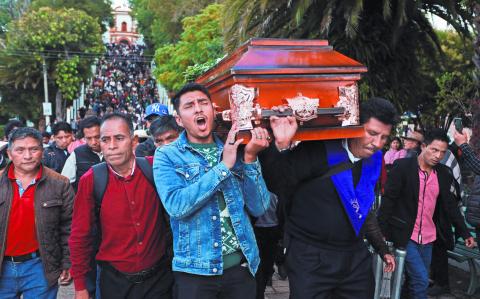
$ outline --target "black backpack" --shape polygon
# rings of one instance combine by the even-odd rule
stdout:
[[[102,201],[106,190],[109,178],[109,171],[106,162],[103,162],[92,166],[94,179],[94,185],[93,194],[95,201],[96,229],[93,233],[97,236],[96,241],[97,242],[96,246],[98,250],[101,241],[100,220],[100,213]],[[164,221],[166,236],[166,251],[167,257],[171,258],[173,255],[173,240],[170,225],[170,220],[162,203],[160,201],[160,211]],[[146,158],[142,157],[136,157],[136,164],[147,179],[152,186],[157,193],[153,177],[153,171],[152,166]],[[160,197],[157,192],[158,197]]]

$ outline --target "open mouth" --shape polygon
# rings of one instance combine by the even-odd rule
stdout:
[[[198,116],[195,121],[197,125],[200,130],[205,130],[207,127],[207,120],[205,116]]]

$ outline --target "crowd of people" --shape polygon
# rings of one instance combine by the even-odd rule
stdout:
[[[142,48],[110,44],[107,58],[101,62],[89,101],[96,115],[82,118],[78,129],[82,137],[74,144],[72,127],[66,121],[53,124],[51,138],[15,120],[6,125],[0,165],[0,228],[1,251],[0,298],[56,298],[58,286],[74,280],[75,298],[264,298],[265,288],[271,278],[275,261],[287,270],[291,298],[373,299],[375,287],[372,258],[365,239],[384,260],[386,273],[395,271],[398,262],[384,240],[392,241],[395,247],[406,249],[406,297],[414,299],[427,299],[430,278],[435,279],[436,292],[445,291],[445,258],[455,241],[451,226],[468,247],[473,247],[475,242],[459,209],[459,165],[449,148],[449,139],[442,129],[408,133],[404,138],[393,138],[384,156],[382,152],[398,120],[395,107],[384,98],[372,98],[360,104],[360,122],[364,129],[364,136],[353,139],[292,142],[299,126],[294,116],[270,117],[270,131],[259,126],[251,130],[251,138],[244,146],[234,125],[224,141],[215,134],[215,113],[208,90],[197,83],[188,83],[172,99],[175,117],[166,107],[155,102],[155,89],[135,55],[141,55]],[[480,162],[471,149],[463,132],[455,132],[454,141],[462,151],[466,166],[480,174]],[[150,134],[146,141],[139,144],[132,118],[145,122]],[[373,211],[377,187],[384,171],[381,206]]]
[[[158,101],[158,92],[155,79],[151,76],[150,61],[143,56],[145,47],[137,44],[130,45],[122,43],[117,44],[112,43],[105,45],[107,51],[103,58],[100,59],[96,65],[96,72],[91,84],[87,90],[85,97],[85,110],[92,109],[99,117],[108,112],[116,111],[131,114],[136,128],[140,128],[143,124],[142,121],[147,106]]]

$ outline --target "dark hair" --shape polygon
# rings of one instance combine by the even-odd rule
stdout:
[[[425,132],[423,144],[428,145],[432,143],[435,140],[441,141],[447,143],[448,145],[450,141],[448,136],[446,132],[442,129],[436,128],[437,129],[432,129]]]
[[[391,138],[390,143],[391,144],[394,140],[395,142],[395,140],[399,142],[399,148],[400,150],[403,146],[402,147],[402,142],[400,138],[401,137],[395,136]]]
[[[41,147],[43,143],[42,138],[42,134],[37,130],[33,128],[26,127],[22,127],[20,128],[14,129],[11,133],[9,137],[8,144],[8,148],[11,149],[13,145],[14,142],[19,139],[24,139],[28,137],[30,137],[38,141],[38,142]]]
[[[398,121],[398,117],[396,109],[392,103],[385,99],[378,97],[373,97],[368,100],[361,103],[360,108],[360,123],[363,124],[367,122],[371,118],[375,118],[385,124],[395,126]]]
[[[25,126],[21,121],[17,120],[11,120],[5,125],[4,130],[4,134],[7,140],[8,140],[9,136],[13,129],[23,127]]]
[[[72,129],[69,123],[62,121],[54,124],[52,128],[52,132],[55,137],[57,135],[61,132],[59,131],[63,131],[67,133],[72,133]]]
[[[202,85],[197,83],[191,82],[192,83],[188,83],[181,88],[174,96],[171,100],[175,110],[178,112],[180,101],[180,97],[188,92],[199,91],[203,93],[207,96],[210,101],[211,97],[209,92],[206,87]]]
[[[101,121],[101,125],[102,125],[107,121],[113,119],[120,119],[124,121],[127,125],[129,129],[131,137],[132,136],[134,135],[134,131],[133,124],[129,115],[123,113],[117,112],[113,112],[104,115]]]
[[[51,136],[51,134],[45,131],[41,133],[43,138],[44,137],[50,138]]]
[[[150,135],[154,137],[168,131],[173,130],[179,132],[183,129],[182,128],[178,126],[174,117],[170,115],[164,115],[166,116],[161,116],[152,122],[149,129]]]
[[[100,127],[101,123],[100,119],[94,116],[90,116],[90,117],[85,118],[79,122],[79,131],[82,131],[82,137],[84,135],[83,130],[86,128],[91,128],[96,126]]]

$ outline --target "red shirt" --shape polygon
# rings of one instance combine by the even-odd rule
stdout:
[[[35,221],[34,198],[37,183],[42,175],[42,166],[40,169],[36,177],[28,186],[24,186],[20,189],[21,183],[15,176],[14,169],[14,165],[12,164],[8,171],[8,177],[11,182],[13,190],[13,196],[8,223],[7,231],[5,256],[18,256],[34,252],[39,249],[36,233]]]
[[[132,175],[125,177],[120,177],[109,168],[109,179],[100,212],[102,241],[95,259],[108,262],[119,271],[133,273],[141,271],[151,267],[161,259],[165,251],[165,238],[163,216],[160,212],[160,201],[153,186],[148,181],[139,168],[136,166]],[[76,291],[86,289],[85,276],[90,269],[90,263],[94,253],[94,238],[90,232],[95,222],[95,200],[93,196],[93,170],[91,169],[81,177],[75,199],[71,233],[69,241],[71,264],[71,272],[74,279]],[[148,157],[150,163],[152,163],[152,157]]]

